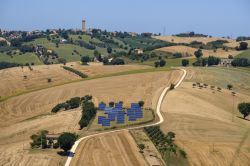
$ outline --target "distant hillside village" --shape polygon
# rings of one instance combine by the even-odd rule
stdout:
[[[250,65],[248,56],[239,56],[231,55],[230,52],[231,51],[237,54],[243,53],[244,50],[248,51],[246,54],[249,55],[248,47],[248,41],[250,37],[238,37],[235,42],[240,44],[232,48],[226,45],[231,44],[229,41],[229,37],[212,40],[206,43],[196,41],[196,38],[206,39],[213,38],[212,36],[205,35],[192,32],[176,34],[172,36],[179,39],[190,38],[194,38],[194,41],[188,43],[176,42],[173,38],[171,41],[158,39],[161,34],[155,34],[148,32],[139,34],[135,32],[109,32],[105,30],[90,28],[86,28],[86,21],[82,19],[82,29],[48,29],[44,31],[36,30],[28,32],[26,31],[12,31],[0,30],[0,69],[10,67],[21,66],[25,65],[54,64],[60,63],[65,64],[69,62],[80,61],[86,66],[89,62],[99,62],[105,65],[121,65],[129,63],[136,63],[149,64],[156,67],[162,67],[168,65],[174,65],[178,64],[184,66],[192,65],[197,66],[209,66],[213,65],[228,66],[241,66],[246,67]],[[184,46],[188,48],[198,49],[191,53],[178,51],[178,49],[173,51],[162,51],[161,49],[167,48],[171,49],[177,46]],[[229,56],[218,56],[218,50],[221,50]],[[207,56],[203,53],[212,50],[211,55]]]

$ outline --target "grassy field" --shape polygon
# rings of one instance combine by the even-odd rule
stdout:
[[[250,60],[250,49],[247,50],[237,55],[236,58],[246,58]]]
[[[104,127],[100,124],[98,124],[98,116],[103,116],[108,117],[106,116],[108,115],[103,113],[105,112],[98,110],[96,116],[91,125],[89,129],[96,130],[100,130],[111,129],[123,127],[133,125],[141,124],[149,122],[154,120],[154,112],[152,110],[144,109],[143,110],[143,118],[140,118],[135,121],[128,121],[128,117],[126,113],[125,116],[125,123],[123,124],[117,124],[117,122],[116,121],[112,121],[110,124],[110,126]]]
[[[233,86],[233,91],[238,92],[239,92],[250,95],[250,71],[239,68],[235,68],[215,67],[200,68],[198,67],[192,67],[188,69],[188,74],[185,80],[187,81],[196,82],[201,82],[206,83],[210,85],[214,85],[222,88],[226,88],[228,84],[232,84]]]
[[[59,47],[57,48],[55,43],[53,43],[49,41],[45,38],[40,38],[30,42],[28,43],[30,43],[42,45],[48,49],[55,51],[58,55],[58,56],[66,59],[68,63],[69,62],[76,61],[80,61],[80,55],[84,55],[93,56],[93,50],[90,50],[83,47],[77,46],[79,45],[67,44],[59,44]],[[73,50],[78,50],[76,51],[80,53],[78,54],[74,53],[74,55],[71,54],[75,51]]]
[[[16,54],[17,55],[12,55],[12,57],[4,53],[0,53],[0,62],[8,62],[22,64],[30,63],[28,64],[35,63],[33,64],[38,65],[42,64],[42,63],[37,56],[33,53],[28,53],[20,55]]]

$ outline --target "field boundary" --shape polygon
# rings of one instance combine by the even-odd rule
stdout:
[[[159,121],[153,124],[150,124],[136,127],[132,127],[124,129],[118,129],[116,130],[99,133],[94,134],[83,137],[76,141],[72,148],[71,147],[70,154],[74,154],[78,145],[80,144],[80,142],[86,139],[101,135],[103,135],[109,133],[113,133],[123,131],[127,131],[133,129],[137,129],[145,127],[153,126],[158,125],[164,122],[164,119],[161,113],[161,107],[163,100],[167,93],[170,89],[170,87],[169,86],[164,88],[159,98],[157,103],[156,112],[159,118]],[[178,69],[184,72],[182,76],[178,82],[174,87],[175,90],[180,84],[181,84],[185,77],[187,72],[186,71],[185,69]],[[69,155],[65,164],[65,166],[70,166],[71,161],[74,155]]]

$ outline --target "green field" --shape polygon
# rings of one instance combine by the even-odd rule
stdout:
[[[154,120],[154,114],[152,110],[147,109],[143,109],[143,118],[140,118],[135,121],[128,121],[128,117],[126,113],[125,116],[125,123],[123,124],[117,124],[116,121],[112,121],[110,124],[110,126],[104,127],[100,124],[98,124],[98,116],[103,116],[108,117],[106,116],[108,115],[103,113],[105,112],[98,110],[96,116],[91,125],[89,129],[96,130],[100,130],[111,129],[123,127],[132,125],[136,125],[149,122]]]
[[[249,94],[250,94],[250,70],[246,70],[241,68],[235,68],[215,67],[193,67],[188,69],[189,71],[189,69],[195,73],[192,73],[192,77],[187,77],[186,80],[194,82],[206,83],[210,85],[214,85],[223,88],[227,88],[228,83],[233,85],[233,91],[238,91],[242,93]]]
[[[249,49],[245,51],[236,56],[238,58],[246,58],[250,60],[250,49]]]
[[[17,54],[11,56],[7,55],[4,53],[0,53],[0,62],[7,62],[14,63],[23,64],[25,65],[27,63],[35,63],[33,64],[38,65],[42,64],[42,63],[37,56],[33,53],[26,53],[21,55]]]

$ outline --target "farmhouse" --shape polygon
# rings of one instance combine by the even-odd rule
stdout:
[[[222,66],[226,66],[224,67],[231,66],[231,61],[232,63],[233,59],[229,59],[227,58],[225,59],[221,59],[220,64],[218,65]]]
[[[143,54],[143,50],[141,49],[135,49],[134,52],[139,55],[139,54]]]

